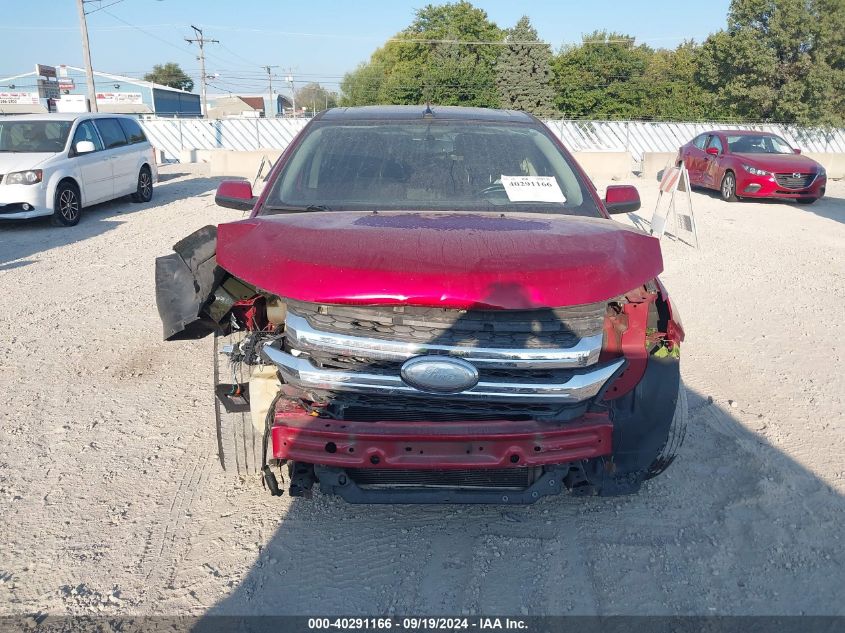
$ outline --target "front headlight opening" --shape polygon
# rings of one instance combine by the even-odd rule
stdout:
[[[747,164],[743,164],[742,166],[745,171],[754,175],[765,176],[769,175],[769,172],[755,167]]]
[[[8,173],[4,182],[10,185],[20,184],[29,185],[36,184],[42,181],[43,174],[42,170],[27,170],[25,171]]]

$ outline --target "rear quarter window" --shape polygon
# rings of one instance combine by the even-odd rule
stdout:
[[[122,119],[118,119],[120,125],[129,143],[130,144],[134,144],[146,142],[147,139],[142,129],[138,123],[132,119],[120,118]]]
[[[127,138],[123,131],[123,129],[117,119],[97,119],[95,124],[101,135],[106,149],[110,149],[127,145]]]

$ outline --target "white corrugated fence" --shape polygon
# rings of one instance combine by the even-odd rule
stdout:
[[[756,129],[776,133],[802,151],[845,153],[845,129],[814,129],[788,125],[703,123],[619,121],[549,120],[545,124],[573,151],[627,151],[634,161],[640,161],[644,152],[672,152],[701,132],[714,129]],[[231,118],[219,120],[152,118],[140,121],[155,148],[162,149],[167,160],[178,160],[183,150],[200,149],[224,149],[239,150],[284,149],[308,121],[304,119]]]

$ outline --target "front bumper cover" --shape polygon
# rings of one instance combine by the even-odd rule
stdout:
[[[820,198],[824,196],[826,185],[826,176],[820,176],[815,178],[808,187],[800,189],[788,189],[782,186],[776,181],[774,176],[759,176],[743,172],[737,175],[737,186],[736,195],[740,197],[784,199],[792,200],[800,198]]]
[[[505,420],[446,422],[352,422],[313,417],[296,409],[277,411],[271,434],[274,459],[346,468],[443,469],[521,467],[561,464],[611,455],[613,426],[606,413],[587,413],[576,421],[557,424],[537,421],[509,421]]]

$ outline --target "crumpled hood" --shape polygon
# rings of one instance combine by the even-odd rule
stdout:
[[[814,160],[804,155],[788,154],[737,153],[733,155],[751,165],[756,167],[777,173],[815,173],[820,169],[820,164]]]
[[[268,292],[295,300],[335,304],[401,304],[450,308],[487,308],[520,309],[574,305],[603,301],[626,292],[657,276],[663,270],[659,240],[607,219],[531,214],[378,212],[321,212],[258,217],[218,226],[217,263],[233,275]]]
[[[0,174],[4,174],[37,168],[48,159],[56,155],[52,153],[22,153],[0,152]]]

